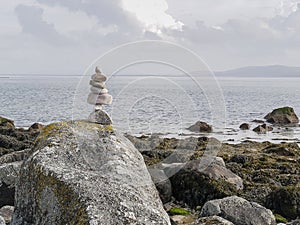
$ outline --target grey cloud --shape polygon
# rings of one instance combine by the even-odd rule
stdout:
[[[121,0],[91,0],[87,1],[77,0],[63,0],[65,1],[57,0],[36,0],[42,4],[46,4],[51,6],[58,5],[62,6],[74,11],[82,11],[89,15],[92,15],[97,17],[101,25],[105,26],[114,25],[118,25],[119,31],[127,33],[141,33],[141,24],[137,20],[134,15],[123,10],[121,6]]]
[[[22,28],[23,33],[31,34],[32,35],[44,41],[48,42],[52,44],[65,45],[69,43],[71,42],[57,32],[52,24],[50,24],[43,20],[42,16],[44,11],[40,8],[35,6],[22,5],[18,5],[15,9],[16,14],[20,24]]]

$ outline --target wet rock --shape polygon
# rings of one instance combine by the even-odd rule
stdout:
[[[241,130],[249,130],[250,128],[250,124],[246,123],[241,124],[239,127]]]
[[[300,214],[300,187],[290,186],[288,187],[282,187],[278,188],[270,193],[270,194],[267,198],[266,203],[267,207],[273,210],[277,213],[289,219],[296,219]]]
[[[213,200],[206,202],[201,211],[200,216],[212,216],[214,215],[219,216],[230,221],[236,225],[251,225],[255,224],[266,225],[276,225],[275,218],[271,211],[272,210],[267,209],[260,205],[254,202],[249,202],[242,198],[236,196],[233,196],[221,199]]]
[[[0,210],[0,215],[4,220],[6,224],[10,224],[14,210],[14,207],[12,206],[3,206]]]
[[[191,224],[192,225],[234,225],[233,223],[218,216],[210,216],[208,217],[202,217],[198,219],[195,223]]]
[[[239,190],[243,188],[243,183],[242,179],[222,165],[220,165],[220,162],[213,163],[213,162],[209,165],[202,168],[201,159],[199,159],[187,163],[187,164],[171,177],[170,178],[172,185],[173,196],[178,200],[186,203],[192,208],[203,205],[206,201],[217,198],[221,198],[235,194]],[[165,170],[166,174],[169,173]]]
[[[146,168],[141,155],[128,140],[121,135],[117,135],[111,126],[105,126],[93,123],[76,121],[52,124],[44,128],[42,133],[38,137],[34,153],[24,162],[20,172],[20,178],[16,190],[16,198],[15,211],[13,216],[12,225],[70,224],[100,224],[107,225],[114,224],[118,225],[125,224],[166,224],[170,224],[169,218],[163,207],[157,191]]]
[[[204,122],[200,121],[197,122],[193,125],[188,128],[187,129],[193,132],[206,132],[208,133],[212,132],[212,126]]]
[[[296,114],[295,113],[293,108],[289,107],[282,107],[284,108],[279,108],[274,110],[270,113],[265,116],[265,118],[267,121],[267,122],[278,125],[285,125],[294,126],[298,126],[299,120]]]

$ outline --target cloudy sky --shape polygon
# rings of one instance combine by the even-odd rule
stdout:
[[[118,45],[140,40],[165,40],[179,44],[194,51],[214,70],[223,70],[245,66],[278,64],[292,66],[300,66],[300,0],[294,0],[196,0],[55,0],[7,0],[0,2],[0,74],[23,73],[56,74],[81,74],[96,58]]]

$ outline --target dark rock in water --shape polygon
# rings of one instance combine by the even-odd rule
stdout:
[[[193,208],[202,205],[207,201],[212,199],[226,197],[237,193],[241,189],[243,188],[243,183],[242,179],[233,173],[224,166],[217,162],[213,162],[209,165],[202,168],[201,163],[201,158],[187,163],[186,166],[181,169],[170,178],[172,185],[173,196],[178,200],[184,202]]]
[[[191,224],[192,225],[234,225],[233,223],[229,221],[218,216],[211,216],[207,217],[202,217],[198,219],[195,223]]]
[[[193,125],[188,128],[187,129],[193,132],[206,132],[208,133],[212,132],[212,126],[204,122],[200,121],[197,122]]]
[[[148,225],[153,224],[170,225],[170,220],[164,208],[141,155],[127,139],[117,133],[110,125],[106,126],[80,121],[55,123],[45,127],[37,139],[34,152],[24,163],[20,172],[20,178],[16,190],[15,212],[13,216],[12,225],[71,224],[86,225],[93,224],[114,225],[129,224],[141,224]]]
[[[6,224],[10,224],[14,210],[14,207],[12,206],[3,206],[0,210],[0,215],[4,220]]]
[[[0,116],[0,127],[2,127],[15,128],[14,121]]]
[[[250,128],[250,124],[246,123],[241,124],[239,127],[241,130],[249,130]]]
[[[272,131],[273,129],[272,127],[268,126],[265,124],[261,125],[260,125],[253,129],[253,131],[259,134],[266,134],[268,130],[269,131]]]
[[[29,127],[29,130],[38,130],[39,131],[43,129],[44,127],[45,126],[39,123],[35,123],[33,124]]]
[[[296,114],[295,113],[293,108],[289,107],[282,107],[284,108],[279,108],[274,110],[270,113],[265,116],[265,118],[267,121],[268,122],[277,125],[285,125],[294,126],[298,126],[299,120]]]
[[[267,209],[260,205],[254,202],[250,202],[242,198],[236,196],[232,196],[222,199],[212,200],[206,203],[203,207],[201,211],[201,216],[212,216],[214,215],[219,216],[230,221],[236,225],[252,225],[256,224],[263,225],[276,225],[275,218],[271,210]]]
[[[252,122],[257,123],[264,123],[266,121],[263,120],[255,119],[253,120],[252,121]]]
[[[266,204],[268,208],[272,209],[273,210],[277,213],[289,219],[296,219],[300,214],[300,188],[296,186],[290,186],[288,187],[282,187],[278,188],[271,193],[267,198]]]
[[[92,122],[104,125],[111,125],[112,123],[112,121],[110,117],[105,111],[101,110],[95,110],[95,111],[91,113],[88,119],[91,123]]]

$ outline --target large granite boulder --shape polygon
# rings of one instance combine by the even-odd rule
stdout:
[[[274,110],[270,113],[268,113],[265,117],[266,120],[270,123],[278,125],[284,125],[297,126],[299,122],[299,120],[293,108],[289,107],[282,107],[284,108],[279,108]]]
[[[20,179],[16,189],[15,208],[12,225],[50,225],[61,224],[92,225],[101,224],[105,225],[138,224],[151,225],[156,224],[165,225],[170,224],[169,218],[163,207],[162,203],[141,155],[135,147],[125,138],[121,135],[117,135],[110,125],[106,126],[80,121],[51,124],[44,128],[38,138],[34,152],[24,163],[20,172]]]
[[[236,196],[232,196],[226,198],[213,200],[206,202],[201,211],[200,216],[215,216],[213,215],[219,216],[230,221],[236,225],[276,225],[275,218],[271,211],[272,210],[267,209],[260,205],[254,202],[250,202],[242,198]]]
[[[185,202],[188,205],[193,208],[203,205],[207,201],[212,199],[221,198],[235,194],[240,190],[243,189],[243,182],[241,178],[235,174],[225,167],[225,163],[222,159],[218,157],[214,157],[209,165],[202,167],[203,162],[204,158],[195,160],[189,162],[184,166],[178,164],[179,169],[174,168],[169,166],[164,169],[167,176],[169,177],[172,184],[172,191],[173,195],[177,200]],[[175,174],[174,169],[176,172]]]

